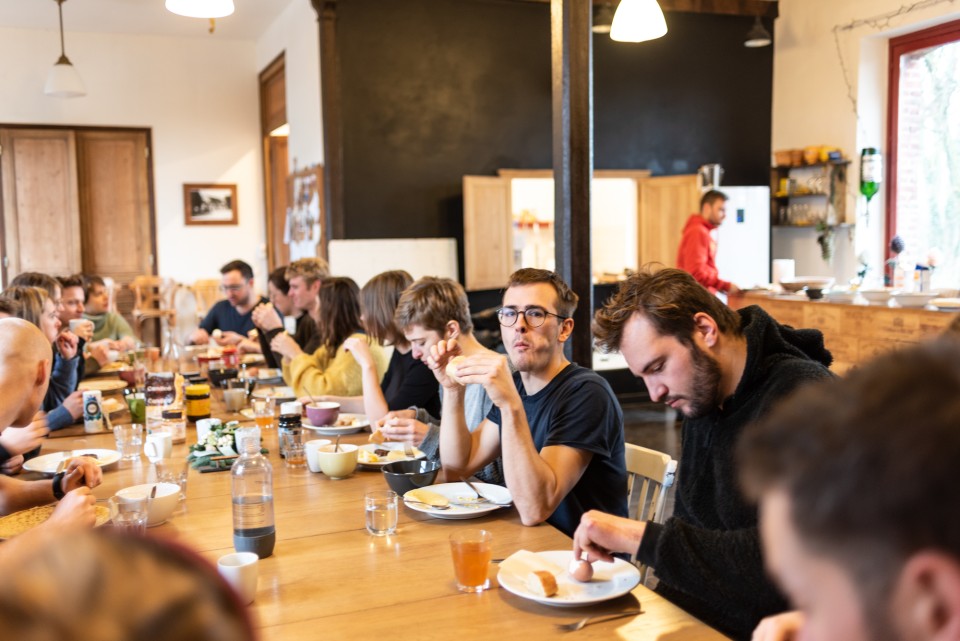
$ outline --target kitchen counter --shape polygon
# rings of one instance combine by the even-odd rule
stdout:
[[[923,308],[908,308],[852,303],[835,303],[824,300],[812,301],[796,295],[774,296],[747,293],[729,296],[728,304],[735,309],[751,305],[759,305],[780,323],[799,328],[815,328],[823,332],[826,346],[835,357],[831,370],[841,373],[882,353],[914,344],[941,334],[955,317],[955,313]]]

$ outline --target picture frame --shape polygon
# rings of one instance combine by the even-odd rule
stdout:
[[[237,197],[237,184],[211,184],[184,184],[184,220],[186,225],[238,225]]]

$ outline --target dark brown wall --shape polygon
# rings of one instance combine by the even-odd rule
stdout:
[[[552,167],[549,5],[489,0],[340,0],[338,35],[341,51],[344,130],[344,195],[347,238],[456,236],[462,240],[462,175],[492,174],[499,168],[547,168]],[[751,51],[741,45],[753,21],[749,18],[667,13],[669,33],[661,40],[640,44],[613,43],[607,36],[595,36],[595,164],[597,168],[650,168],[657,174],[690,173],[707,161],[724,163],[726,184],[768,184],[772,79],[772,47]]]

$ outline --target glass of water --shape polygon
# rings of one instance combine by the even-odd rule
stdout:
[[[180,485],[180,495],[179,500],[182,502],[186,500],[187,483],[189,466],[187,458],[161,458],[155,464],[157,482],[165,482],[174,483]]]
[[[398,520],[398,496],[394,491],[369,491],[365,496],[366,527],[369,533],[376,536],[387,536],[396,532]]]
[[[123,424],[114,426],[114,432],[117,450],[119,451],[122,460],[139,460],[140,454],[143,443],[143,425],[135,423],[133,424]]]

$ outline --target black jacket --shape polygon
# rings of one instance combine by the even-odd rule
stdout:
[[[753,305],[739,311],[747,345],[747,358],[743,376],[734,394],[723,401],[723,408],[703,417],[684,420],[674,515],[662,525],[648,524],[637,557],[654,568],[660,581],[657,591],[687,611],[736,639],[748,639],[762,617],[786,610],[788,605],[767,577],[763,567],[755,506],[748,504],[739,492],[734,457],[735,444],[743,427],[767,413],[774,404],[802,384],[832,376],[827,368],[832,360],[819,330],[798,330],[779,324],[760,308]]]

